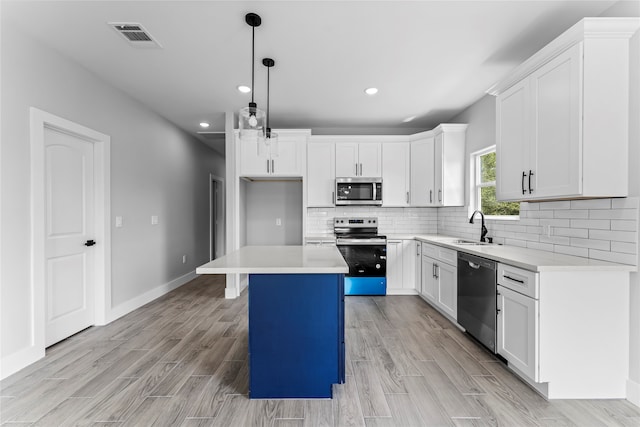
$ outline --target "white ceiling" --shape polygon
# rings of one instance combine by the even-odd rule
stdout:
[[[448,120],[484,95],[485,91],[517,65],[584,16],[598,16],[616,1],[251,1],[2,1],[2,18],[12,20],[15,25],[137,99],[188,132],[196,134],[203,119],[212,123],[211,131],[224,131],[224,111],[235,111],[249,103],[250,94],[240,94],[235,87],[251,82],[251,29],[243,18],[248,11],[260,14],[263,24],[256,28],[256,72],[255,95],[258,106],[264,108],[266,99],[266,68],[260,63],[263,57],[272,57],[276,63],[271,72],[271,128],[311,128],[316,133],[389,133],[406,134],[428,129]],[[111,21],[140,23],[163,45],[162,49],[133,48],[106,23]],[[364,94],[365,87],[378,86],[380,92],[373,98]],[[416,117],[410,124],[401,121],[411,115]]]

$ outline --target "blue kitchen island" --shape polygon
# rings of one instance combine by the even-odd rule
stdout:
[[[214,274],[243,273],[249,275],[248,295],[249,339],[249,397],[270,399],[287,398],[332,398],[332,384],[344,383],[345,374],[344,319],[344,274],[348,272],[348,267],[336,247],[285,246],[248,246],[196,268],[197,274]]]

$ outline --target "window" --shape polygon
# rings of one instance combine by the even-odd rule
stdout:
[[[496,199],[496,154],[495,145],[486,149],[472,154],[471,164],[472,190],[473,188],[470,206],[473,210],[479,209],[487,216],[507,218],[513,218],[519,216],[520,202],[498,202]]]

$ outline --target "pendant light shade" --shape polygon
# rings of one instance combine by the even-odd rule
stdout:
[[[275,61],[270,58],[264,58],[262,61],[263,65],[267,67],[267,112],[266,125],[265,140],[265,144],[269,149],[271,157],[278,156],[278,137],[277,133],[271,131],[269,122],[270,118],[269,110],[270,106],[270,68],[275,65]]]
[[[252,52],[251,63],[252,67],[251,90],[251,101],[247,107],[240,109],[239,114],[239,133],[240,139],[247,140],[254,140],[259,141],[264,139],[266,130],[266,115],[264,111],[257,108],[257,104],[254,101],[254,91],[255,45],[255,27],[261,26],[261,20],[260,16],[254,13],[248,13],[245,17],[246,23],[252,27]]]

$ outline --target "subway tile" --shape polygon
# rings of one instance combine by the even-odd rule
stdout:
[[[589,218],[589,210],[567,209],[569,210],[554,210],[554,218],[560,218],[581,219],[585,219]],[[595,212],[597,211],[592,211]]]
[[[554,246],[554,245],[550,243],[545,243],[527,241],[527,248],[546,251],[551,252],[553,252]]]
[[[591,220],[571,219],[571,228],[579,228],[598,229],[609,230],[611,226],[611,222],[608,220]]]
[[[507,245],[516,246],[526,248],[527,241],[526,243],[526,241],[508,238],[509,239],[505,239],[505,243],[503,244]]]
[[[570,238],[569,237],[561,236],[551,236],[541,235],[538,240],[542,243],[550,243],[556,245],[563,245],[570,246],[571,242]]]
[[[633,209],[614,209],[610,210],[593,210],[589,211],[589,219],[619,219],[636,220],[638,215],[637,210]]]
[[[611,199],[612,204],[612,208],[616,209],[620,208],[625,209],[630,209],[635,208],[636,210],[639,206],[639,199],[636,197],[629,197],[625,198],[617,198]]]
[[[541,220],[536,218],[526,218],[522,219],[522,217],[517,223],[518,225],[529,226],[536,226],[540,225]]]
[[[611,199],[591,199],[589,200],[572,200],[570,204],[571,204],[571,209],[611,209]]]
[[[530,234],[542,234],[543,231],[541,226],[527,226],[526,228],[526,232]]]
[[[530,211],[528,215],[528,218],[553,218],[554,216],[554,211],[552,210],[540,210],[536,211]]]
[[[589,230],[586,229],[576,228],[552,227],[551,231],[553,235],[562,236],[574,237],[585,238],[589,238]]]
[[[571,246],[589,248],[597,249],[606,251],[610,251],[610,240],[601,240],[577,238],[571,238],[570,241]]]
[[[589,230],[589,238],[594,239],[609,240],[623,242],[637,242],[637,232],[621,231],[599,230]]]
[[[521,202],[520,205],[520,211],[530,211],[539,210],[540,208],[540,203]]]
[[[540,226],[565,227],[571,227],[571,220],[569,219],[541,219],[540,222]]]
[[[638,261],[637,255],[619,253],[617,252],[609,252],[590,249],[589,252],[589,258],[619,263],[631,265],[636,265]]]
[[[554,252],[564,254],[583,257],[588,257],[589,253],[589,248],[583,248],[570,246],[560,245],[554,245]]]
[[[627,220],[611,220],[611,230],[630,231],[637,231],[637,221]]]
[[[570,201],[554,201],[550,202],[540,202],[538,203],[539,207],[540,210],[547,209],[554,210],[569,209],[571,208]]]
[[[620,242],[614,241],[612,242],[611,243],[611,251],[614,252],[618,252],[632,254],[637,254],[637,248],[638,250],[637,243]]]

